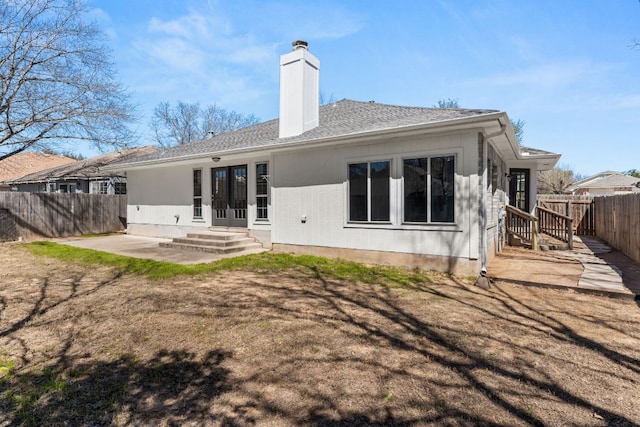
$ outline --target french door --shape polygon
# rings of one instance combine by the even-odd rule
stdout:
[[[237,165],[235,166],[216,168],[212,168],[212,195],[213,217],[213,226],[222,226],[247,228],[247,165]]]

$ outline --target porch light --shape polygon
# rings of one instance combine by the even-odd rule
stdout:
[[[212,161],[214,162],[218,162],[222,159],[220,157],[216,156],[214,157],[212,157]]]

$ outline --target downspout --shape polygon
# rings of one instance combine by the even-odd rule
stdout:
[[[484,135],[482,155],[482,163],[483,167],[482,178],[481,209],[482,214],[481,219],[482,230],[481,237],[481,242],[482,246],[481,251],[481,276],[486,276],[487,270],[488,235],[487,226],[487,191],[488,185],[487,181],[488,177],[487,169],[488,145],[491,139],[501,136],[506,132],[507,126],[504,124],[500,123],[500,130],[488,135]]]

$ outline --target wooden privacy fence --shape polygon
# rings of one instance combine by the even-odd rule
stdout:
[[[126,226],[127,195],[71,194],[49,193],[0,192],[0,241],[15,240],[19,237],[27,240],[45,237],[64,237],[84,234],[117,232],[123,230]]]
[[[538,195],[537,200],[537,206],[555,212],[559,214],[573,219],[573,233],[577,235],[592,236],[596,235],[596,213],[593,204],[593,196],[586,195]]]
[[[596,197],[594,201],[596,217],[596,226],[597,236],[605,241],[637,262],[640,262],[640,193],[602,197]]]

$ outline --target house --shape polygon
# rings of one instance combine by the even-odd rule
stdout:
[[[519,147],[507,114],[497,110],[416,108],[346,100],[319,107],[319,60],[310,53],[305,42],[295,42],[293,51],[281,56],[280,118],[110,166],[109,170],[126,171],[129,185],[128,234],[174,237],[204,230],[244,229],[272,250],[346,258],[358,261],[437,269],[460,273],[477,274],[496,252],[499,214],[508,199],[508,182],[513,182],[513,195],[527,212],[535,208],[536,171],[554,167],[560,155]]]
[[[6,182],[23,176],[32,173],[62,165],[74,162],[75,159],[63,156],[34,152],[23,152],[7,158],[0,161],[0,191],[9,191],[11,188]]]
[[[155,152],[155,147],[148,146],[127,149],[105,154],[82,160],[75,161],[55,167],[28,174],[19,178],[10,179],[6,182],[14,191],[31,192],[72,193],[112,194],[127,194],[127,180],[125,174],[121,173],[102,171],[104,167],[112,163],[129,160]]]
[[[625,194],[636,193],[640,192],[640,178],[635,177],[612,171],[605,171],[589,177],[575,182],[565,190],[574,195],[582,195],[603,196]]]

